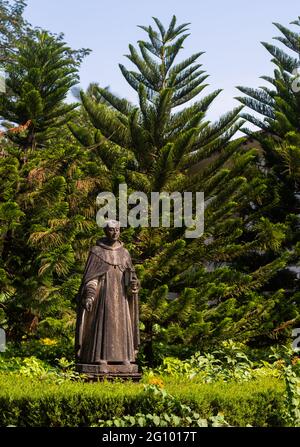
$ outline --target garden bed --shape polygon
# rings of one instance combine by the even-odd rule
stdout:
[[[72,427],[98,425],[99,421],[141,413],[161,414],[168,411],[160,397],[145,392],[143,384],[129,383],[92,383],[74,382],[67,380],[60,383],[50,383],[36,378],[22,377],[12,373],[0,374],[0,426],[23,426]],[[225,419],[230,425],[239,426],[279,426],[284,425],[282,420],[284,384],[278,379],[263,378],[241,383],[222,383],[202,384],[192,383],[187,381],[180,383],[168,380],[163,387],[179,401],[196,411],[204,418],[208,418],[222,412]]]

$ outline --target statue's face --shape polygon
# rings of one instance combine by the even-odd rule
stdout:
[[[109,240],[110,239],[112,241],[117,241],[119,239],[120,233],[120,227],[116,226],[117,227],[106,227],[105,229],[105,233]]]

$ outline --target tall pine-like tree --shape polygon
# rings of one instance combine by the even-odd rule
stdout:
[[[277,292],[268,299],[260,294],[261,288],[287,260],[283,258],[249,270],[249,266],[236,262],[243,255],[260,250],[267,244],[281,244],[281,227],[272,228],[268,234],[261,229],[259,218],[254,212],[243,221],[243,216],[255,205],[268,200],[266,180],[253,163],[257,156],[257,150],[245,150],[241,139],[231,140],[243,123],[239,118],[239,108],[228,113],[213,124],[206,117],[206,112],[221,90],[202,96],[207,76],[198,61],[202,53],[198,53],[184,60],[177,60],[187,36],[188,24],[178,25],[174,16],[167,30],[157,18],[153,18],[157,28],[141,26],[149,38],[138,42],[138,50],[130,44],[128,58],[135,67],[135,71],[119,65],[124,77],[137,93],[138,106],[96,85],[86,93],[81,92],[82,110],[81,117],[70,124],[70,129],[83,146],[96,150],[100,160],[107,168],[113,192],[118,193],[118,184],[126,181],[130,192],[134,190],[144,191],[150,198],[151,191],[182,192],[204,191],[206,203],[205,210],[205,233],[201,238],[185,239],[184,229],[148,228],[123,230],[123,238],[133,251],[143,286],[141,293],[141,312],[145,353],[148,360],[154,361],[156,356],[171,352],[184,355],[202,347],[215,344],[222,339],[232,337],[247,341],[259,333],[269,333],[272,325],[269,320],[270,310],[279,299]],[[253,228],[251,238],[243,237],[246,226]]]
[[[65,43],[61,35],[56,37],[46,32],[36,31],[25,36],[17,46],[12,61],[7,64],[7,91],[0,95],[0,114],[7,127],[0,137],[1,152],[0,163],[1,180],[0,197],[0,220],[1,224],[0,241],[0,264],[1,302],[0,325],[6,329],[9,339],[21,340],[23,336],[32,334],[57,335],[63,340],[75,319],[72,302],[79,283],[83,249],[90,245],[91,240],[89,216],[95,214],[95,206],[88,194],[93,187],[98,190],[102,184],[103,172],[90,155],[75,143],[65,125],[76,105],[64,103],[70,88],[78,82],[78,70],[81,57],[86,50],[73,51]]]
[[[15,54],[17,44],[26,34],[30,32],[31,27],[24,18],[23,14],[27,3],[23,0],[15,0],[11,2],[4,0],[0,0],[0,65],[3,66],[8,62],[12,60]]]
[[[139,49],[130,46],[128,58],[135,66],[135,70],[120,66],[125,78],[137,93],[138,105],[133,104],[94,84],[81,97],[81,108],[77,111],[65,105],[64,98],[77,76],[76,69],[81,53],[69,65],[65,62],[73,53],[61,38],[38,32],[30,41],[30,35],[19,45],[24,57],[14,59],[22,87],[14,97],[11,83],[9,96],[1,98],[3,118],[16,128],[29,122],[35,127],[24,128],[24,133],[6,131],[0,162],[0,170],[5,180],[1,186],[1,254],[0,277],[2,289],[0,317],[12,338],[19,339],[25,335],[62,337],[67,334],[72,338],[72,331],[67,332],[75,318],[73,298],[76,294],[88,249],[102,232],[95,223],[97,193],[111,190],[118,195],[119,183],[128,183],[128,194],[135,190],[143,191],[149,199],[151,191],[165,192],[203,191],[205,196],[205,231],[201,238],[185,239],[185,228],[129,228],[123,231],[122,238],[132,253],[142,283],[141,298],[141,312],[143,351],[148,361],[155,362],[167,354],[186,356],[201,348],[214,347],[221,340],[232,338],[248,342],[260,340],[273,343],[279,328],[297,319],[297,300],[277,283],[269,287],[279,271],[284,269],[295,257],[295,250],[287,250],[287,223],[279,219],[274,221],[264,214],[274,208],[278,195],[269,177],[259,168],[260,152],[243,145],[244,139],[232,139],[244,123],[239,117],[240,108],[226,114],[213,124],[207,119],[206,112],[221,90],[202,96],[207,76],[198,62],[201,52],[185,60],[179,60],[181,48],[187,37],[187,24],[177,26],[175,16],[166,30],[158,19],[154,19],[156,27],[141,27],[147,33],[147,40],[138,42]],[[51,47],[55,40],[61,50],[57,65],[64,67],[66,85],[54,83],[56,93],[50,89],[48,102],[41,60],[34,59],[37,68],[28,67],[26,59],[33,47],[41,50],[43,34]],[[38,91],[40,108],[32,111],[25,92]],[[78,142],[77,144],[64,125],[70,118],[69,111],[73,115],[68,125]],[[45,63],[51,65],[54,57],[45,51]],[[12,68],[9,72],[10,83],[15,79]],[[45,106],[54,108],[52,116]],[[24,41],[31,42],[25,49]]]
[[[12,61],[6,64],[6,94],[0,97],[0,118],[5,119],[2,123],[8,128],[7,136],[25,150],[33,149],[40,144],[45,144],[70,118],[70,112],[75,108],[77,104],[66,104],[64,101],[70,88],[78,82],[78,73],[79,61],[63,41],[62,36],[55,37],[44,31],[38,30],[23,38],[18,46]],[[16,133],[11,130],[16,126],[26,126],[23,132]]]
[[[275,39],[286,47],[283,49],[268,43],[262,43],[272,56],[272,61],[275,67],[273,76],[261,76],[271,85],[256,89],[244,87],[238,87],[240,91],[246,95],[237,99],[256,113],[244,113],[243,117],[249,122],[258,127],[259,131],[245,128],[244,132],[257,141],[257,145],[261,147],[258,166],[265,174],[269,186],[270,196],[270,206],[257,211],[261,213],[261,231],[268,232],[281,228],[282,243],[280,249],[275,245],[255,254],[256,259],[251,259],[252,263],[262,264],[267,259],[274,261],[285,253],[289,258],[289,262],[283,266],[266,286],[265,294],[277,289],[282,290],[284,308],[287,313],[300,304],[299,283],[300,270],[299,263],[300,248],[299,244],[300,236],[299,216],[300,206],[300,94],[300,34],[275,22],[276,28],[283,34]],[[276,336],[291,334],[291,327],[299,325],[299,312],[294,310],[285,324],[279,324],[275,331]],[[292,25],[300,26],[300,17]]]

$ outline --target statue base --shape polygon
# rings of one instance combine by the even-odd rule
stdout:
[[[121,378],[125,380],[129,380],[138,381],[141,379],[141,375],[138,371],[138,366],[133,363],[126,365],[119,363],[109,363],[105,365],[101,364],[83,364],[77,363],[75,369],[78,373],[85,374],[88,379],[110,379]]]

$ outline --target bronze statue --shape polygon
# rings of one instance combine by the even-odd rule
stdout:
[[[79,298],[76,331],[76,352],[77,372],[105,374],[112,373],[138,373],[135,362],[139,344],[139,327],[138,294],[139,283],[129,253],[119,240],[120,232],[119,222],[110,220],[105,228],[106,238],[100,239],[90,251],[78,296]]]

